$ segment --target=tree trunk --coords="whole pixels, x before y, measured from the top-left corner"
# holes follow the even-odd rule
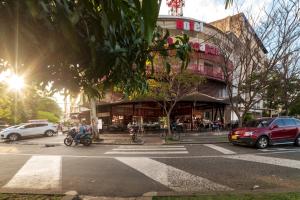
[[[167,115],[167,125],[168,131],[168,135],[172,135],[172,133],[170,123],[170,112],[168,112]]]
[[[243,126],[243,117],[238,117],[239,119],[239,128]]]
[[[64,119],[62,120],[67,121],[68,120],[67,109],[68,111],[67,106],[68,104],[67,99],[68,95],[66,91],[66,89],[64,89]]]
[[[92,131],[93,131],[94,139],[99,139],[98,125],[97,122],[98,124],[98,119],[96,113],[96,105],[95,100],[96,99],[92,98],[90,100],[90,105],[91,109],[90,114],[91,119]]]

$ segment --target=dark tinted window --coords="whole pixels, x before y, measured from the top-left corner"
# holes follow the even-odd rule
[[[276,119],[274,122],[275,125],[278,125],[278,127],[284,127],[285,125],[284,121],[282,120],[284,119]]]
[[[264,118],[266,119],[261,119],[253,120],[246,122],[245,126],[248,127],[257,127],[259,128],[264,127],[268,127],[271,123],[274,120],[271,118]]]
[[[40,127],[47,126],[49,124],[36,124],[35,127]]]
[[[296,125],[300,125],[300,120],[296,119],[293,119]]]
[[[295,126],[296,124],[294,120],[292,119],[283,119],[286,126]]]
[[[31,128],[35,127],[35,124],[31,124],[24,126],[24,128]]]

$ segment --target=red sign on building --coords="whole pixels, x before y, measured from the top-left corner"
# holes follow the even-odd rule
[[[180,20],[176,20],[176,28],[180,30],[194,31],[197,32],[203,32],[203,23],[201,22],[192,21],[190,20],[191,21]]]

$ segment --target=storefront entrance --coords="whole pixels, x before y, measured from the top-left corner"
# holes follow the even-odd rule
[[[166,128],[166,120],[164,116],[163,110],[157,102],[132,102],[130,103],[126,103],[98,105],[97,108],[97,115],[99,119],[102,119],[103,123],[103,129],[110,131],[127,131],[127,127],[129,123],[143,124],[144,129],[148,132],[156,132]],[[171,114],[171,122],[181,123],[185,131],[202,131],[211,130],[214,125],[223,126],[224,122],[224,111],[226,104],[219,102],[211,102],[189,101],[181,101],[176,104]]]

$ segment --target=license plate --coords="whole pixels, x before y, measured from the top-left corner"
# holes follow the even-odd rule
[[[232,135],[231,138],[232,140],[236,140],[237,139],[237,135]]]

